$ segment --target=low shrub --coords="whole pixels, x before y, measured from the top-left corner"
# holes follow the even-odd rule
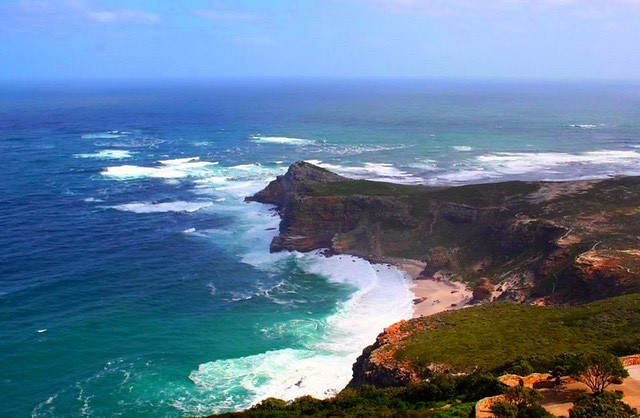
[[[569,412],[569,418],[638,418],[638,411],[625,403],[619,400],[617,396],[610,392],[604,392],[594,395],[583,395],[576,400],[573,407]]]

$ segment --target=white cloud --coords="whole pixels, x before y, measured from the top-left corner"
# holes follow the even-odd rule
[[[61,28],[89,22],[105,24],[116,23],[154,23],[161,20],[160,15],[137,9],[114,9],[101,5],[109,2],[99,2],[95,0],[16,0],[9,3],[0,4],[0,13],[3,17],[4,25],[1,29],[13,29],[19,31],[26,31],[30,29]]]
[[[241,12],[225,10],[213,9],[198,9],[194,10],[194,14],[200,17],[211,20],[222,21],[243,21],[248,22],[257,20],[257,16],[253,14]]]
[[[115,11],[109,10],[89,10],[85,12],[86,16],[91,20],[103,23],[129,22],[142,23],[154,23],[160,20],[160,17],[156,14],[146,12],[139,10],[124,9]]]

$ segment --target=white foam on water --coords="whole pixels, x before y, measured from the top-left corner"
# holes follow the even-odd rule
[[[95,146],[103,147],[116,148],[137,148],[158,149],[159,145],[164,143],[168,141],[157,138],[134,139],[131,137],[123,137],[119,136],[116,138],[105,138],[100,140],[96,140],[94,143]]]
[[[190,399],[177,399],[173,405],[188,415],[244,409],[270,396],[286,399],[307,395],[323,398],[333,395],[343,388],[351,378],[351,367],[354,361],[385,327],[402,319],[411,318],[413,310],[413,294],[410,290],[411,281],[396,268],[385,265],[373,265],[362,259],[350,256],[324,257],[319,251],[305,254],[284,252],[272,254],[267,251],[272,238],[278,233],[277,228],[280,220],[268,205],[253,203],[239,205],[236,201],[225,208],[240,215],[232,231],[217,231],[221,234],[233,233],[236,238],[231,245],[237,245],[242,256],[241,261],[267,272],[280,272],[293,261],[304,271],[321,276],[330,283],[349,285],[354,289],[351,295],[336,306],[334,313],[324,318],[291,320],[262,331],[266,334],[279,332],[299,336],[301,347],[281,349],[239,358],[219,360],[203,363],[189,375],[197,387]],[[286,281],[260,285],[254,290],[230,292],[227,300],[242,303],[255,297],[261,297],[277,304],[297,303],[289,297],[296,292],[295,285]],[[253,180],[253,187],[262,188],[270,178],[260,172],[260,166],[251,165],[249,169],[263,178]],[[231,178],[247,167],[236,167],[227,173]]]
[[[595,129],[599,126],[598,125],[592,124],[571,124],[568,126],[572,128],[589,129]]]
[[[265,187],[271,179],[286,172],[287,167],[281,166],[267,166],[259,164],[243,164],[235,166],[227,167],[218,165],[213,167],[207,167],[207,175],[195,180],[196,187],[195,191],[202,194],[219,196],[220,201],[224,201],[229,200],[229,203],[233,203],[255,193]]]
[[[323,145],[321,149],[322,152],[327,152],[332,154],[345,156],[350,155],[358,155],[367,153],[396,150],[408,148],[416,146],[415,144],[402,144],[398,145]]]
[[[473,150],[474,148],[470,146],[462,145],[458,145],[460,146],[452,146],[453,149],[457,151],[464,152],[468,152]]]
[[[364,260],[348,256],[325,257],[317,252],[308,254],[286,253],[269,254],[269,245],[277,230],[280,220],[268,206],[256,203],[244,204],[243,198],[258,191],[277,175],[286,172],[286,165],[265,166],[258,164],[244,164],[228,167],[201,161],[195,157],[161,160],[158,166],[150,167],[129,166],[109,167],[104,174],[123,179],[140,177],[153,178],[193,178],[194,192],[207,197],[207,201],[185,202],[133,202],[111,208],[139,213],[172,211],[189,212],[211,205],[214,200],[216,213],[227,213],[235,217],[232,230],[184,230],[185,235],[207,237],[215,242],[224,238],[226,250],[241,255],[241,261],[267,272],[279,272],[293,261],[304,271],[321,276],[328,282],[351,286],[354,292],[337,305],[333,313],[312,323],[297,319],[280,325],[285,332],[300,335],[300,346],[233,359],[216,360],[202,364],[189,375],[196,387],[188,397],[176,398],[173,405],[186,414],[201,414],[246,408],[269,396],[291,399],[307,394],[321,398],[333,395],[347,384],[351,377],[351,366],[364,347],[372,343],[383,328],[402,319],[411,317],[413,309],[410,281],[397,269],[382,265],[372,265]],[[243,301],[259,296],[277,304],[297,302],[291,296],[296,289],[288,282],[257,284],[254,290],[228,295],[232,300]],[[413,182],[417,179],[389,164],[367,163],[360,167],[344,167],[349,176]]]
[[[190,174],[180,170],[138,166],[130,165],[118,166],[108,167],[100,173],[104,176],[119,179],[132,179],[149,177],[150,178],[164,178],[169,179],[186,177]]]
[[[217,293],[217,289],[215,285],[211,282],[206,285],[206,286],[209,290],[210,295],[213,296]]]
[[[324,333],[318,338],[309,339],[305,348],[276,350],[241,358],[220,360],[202,364],[189,377],[207,397],[215,412],[246,408],[269,396],[289,400],[305,395],[321,398],[332,396],[345,387],[351,377],[351,366],[364,347],[372,343],[383,328],[402,319],[410,318],[413,310],[412,295],[409,289],[410,281],[395,267],[371,264],[364,260],[350,256],[324,257],[318,252],[308,254],[291,253],[287,257],[295,257],[302,268],[308,272],[320,275],[330,282],[348,284],[356,289],[350,298],[337,306],[335,313],[324,319],[322,324],[312,323],[292,324],[296,327],[303,325],[312,334],[320,325]],[[186,409],[187,413],[198,412]]]
[[[150,167],[143,166],[127,165],[107,167],[101,174],[114,179],[123,180],[146,178],[177,179],[191,177],[205,177],[211,174],[210,168],[219,164],[216,162],[200,161],[199,157],[191,157],[176,159],[159,161],[160,166]]]
[[[535,172],[545,169],[567,166],[568,165],[614,165],[619,166],[634,165],[640,162],[640,153],[636,151],[610,150],[603,150],[580,153],[578,154],[562,153],[499,153],[480,156],[477,159],[480,163],[492,168],[499,173],[514,174],[518,174]]]
[[[161,160],[157,161],[161,164],[166,165],[180,165],[193,162],[200,161],[200,157],[185,157],[187,158],[182,158],[165,160]]]
[[[466,183],[486,179],[494,179],[506,176],[513,176],[531,174],[547,174],[567,178],[580,178],[586,175],[598,177],[614,174],[631,174],[638,171],[640,163],[640,151],[628,150],[600,150],[580,153],[528,152],[501,152],[482,155],[476,157],[472,160],[466,162],[463,169],[448,172],[429,179],[428,183],[435,184]],[[562,176],[570,170],[572,175]]]
[[[113,139],[120,138],[126,135],[127,133],[116,131],[109,131],[107,132],[102,132],[96,133],[84,134],[80,137],[83,139]]]
[[[110,149],[102,150],[95,153],[87,154],[75,154],[74,157],[77,158],[86,158],[106,160],[125,159],[132,157],[132,152],[124,150]]]
[[[315,140],[299,138],[292,137],[276,136],[270,136],[254,135],[249,137],[251,140],[260,143],[278,144],[287,145],[296,145],[300,146],[309,145],[314,145],[318,143]]]
[[[405,184],[420,184],[425,183],[423,179],[412,174],[401,170],[397,168],[392,164],[386,163],[376,163],[366,162],[361,166],[343,166],[335,164],[326,163],[320,160],[307,160],[305,161],[349,178],[356,179],[363,179],[375,181],[390,182]]]
[[[437,166],[437,161],[432,159],[417,159],[416,161],[407,165],[409,167],[427,171],[435,171],[438,169]]]
[[[117,210],[142,214],[151,213],[174,212],[183,212],[191,213],[210,206],[214,203],[208,201],[188,202],[186,201],[176,201],[172,202],[163,202],[159,203],[141,202],[136,202],[111,206],[109,208]]]
[[[485,179],[498,178],[502,176],[500,174],[488,172],[483,169],[470,169],[468,170],[463,170],[455,172],[450,172],[433,177],[427,182],[430,184],[449,184],[466,183],[475,182],[479,180]]]
[[[83,201],[89,203],[93,203],[104,202],[104,200],[99,198],[89,197],[84,199],[83,200]]]

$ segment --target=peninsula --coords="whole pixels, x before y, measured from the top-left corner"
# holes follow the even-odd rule
[[[345,392],[333,400],[316,402],[339,402],[340,396],[367,397],[357,391],[370,386],[379,388],[398,387],[407,389],[442,376],[465,375],[455,384],[462,385],[440,400],[454,398],[470,407],[482,396],[463,385],[480,385],[484,396],[502,392],[486,381],[469,383],[469,379],[489,379],[505,371],[522,370],[529,372],[548,371],[568,352],[602,350],[619,355],[640,353],[640,217],[640,177],[622,177],[597,180],[558,182],[510,182],[449,187],[425,187],[348,179],[306,162],[297,162],[261,191],[245,200],[274,205],[281,218],[279,233],[271,243],[271,251],[310,251],[324,248],[327,256],[350,253],[373,262],[395,264],[413,277],[422,295],[416,298],[418,316],[388,327],[353,365],[353,378]],[[444,289],[458,301],[435,307],[428,290],[437,291]],[[269,399],[248,412],[258,412],[271,407],[285,412],[293,404]],[[471,305],[479,305],[451,312],[442,311]],[[424,415],[429,416],[467,416],[463,415]]]

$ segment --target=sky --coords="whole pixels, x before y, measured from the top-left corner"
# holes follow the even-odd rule
[[[21,80],[166,79],[268,78],[275,77],[403,77],[469,79],[566,79],[640,80],[640,0],[234,0],[0,0],[0,81]]]

